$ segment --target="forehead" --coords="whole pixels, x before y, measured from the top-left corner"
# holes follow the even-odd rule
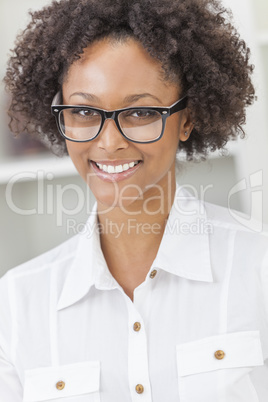
[[[172,89],[178,92],[178,85],[172,84],[164,79],[164,74],[161,63],[150,56],[140,43],[132,39],[128,39],[121,42],[107,39],[96,42],[85,48],[81,58],[73,63],[68,71],[63,84],[66,93],[73,90],[85,92],[87,90],[94,93],[98,96],[103,96],[109,94],[120,97],[133,92],[156,92],[160,95],[165,95]]]

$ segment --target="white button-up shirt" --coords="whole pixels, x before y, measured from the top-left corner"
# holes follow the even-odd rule
[[[202,202],[192,197],[178,184],[176,194],[159,250],[144,282],[135,289],[133,303],[110,273],[101,250],[97,225],[96,204],[83,231],[53,250],[9,271],[0,281],[0,401],[7,402],[67,401],[73,402],[268,402],[268,232],[257,233],[239,222],[230,211],[225,208]]]

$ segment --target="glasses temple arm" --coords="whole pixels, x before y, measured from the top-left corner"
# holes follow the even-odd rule
[[[187,103],[188,99],[186,95],[185,97],[176,102],[175,104],[170,107],[170,115],[181,110],[185,109],[187,107]]]
[[[61,95],[60,90],[54,97],[52,101],[51,107],[52,106],[59,106],[61,103]]]

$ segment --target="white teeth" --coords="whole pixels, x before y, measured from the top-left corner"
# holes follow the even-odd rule
[[[122,165],[119,165],[115,167],[115,172],[118,173],[122,172],[123,170],[123,169]]]
[[[134,162],[126,163],[122,165],[112,166],[114,165],[103,165],[99,163],[96,163],[100,170],[103,170],[104,172],[111,173],[120,173],[129,169],[133,167],[139,163],[140,162],[136,161]]]
[[[115,169],[114,166],[108,165],[107,172],[110,173],[115,173]]]

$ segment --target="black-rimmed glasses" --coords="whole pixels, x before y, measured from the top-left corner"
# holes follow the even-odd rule
[[[52,103],[51,110],[56,119],[57,126],[62,136],[68,140],[78,142],[85,142],[94,140],[100,133],[104,124],[106,119],[113,119],[120,133],[128,140],[137,143],[151,143],[159,140],[163,135],[166,123],[166,119],[173,114],[186,108],[187,104],[187,97],[184,97],[168,107],[130,107],[109,111],[97,108],[85,106],[64,105],[60,105],[60,91],[54,98]]]

